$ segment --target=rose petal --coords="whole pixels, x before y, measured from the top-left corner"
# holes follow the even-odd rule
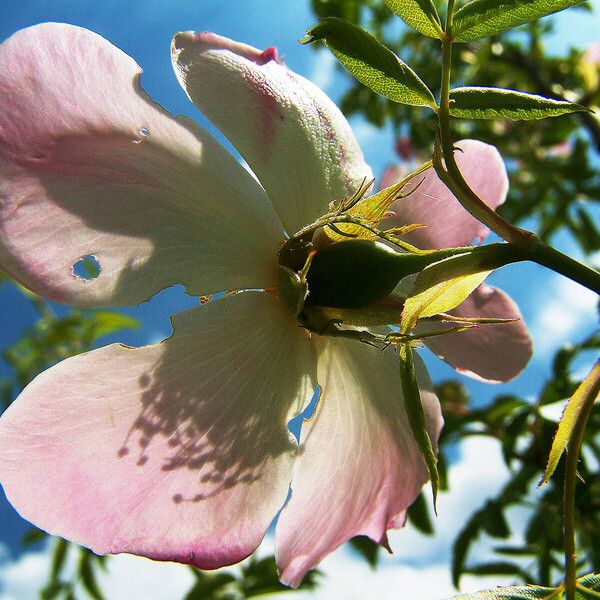
[[[384,227],[395,227],[415,223],[423,223],[429,226],[415,230],[402,238],[420,248],[439,248],[469,245],[475,240],[480,241],[488,235],[489,230],[466,211],[436,175],[432,167],[416,178],[409,185],[405,191],[416,188],[408,197],[397,200],[389,209],[395,214],[384,222]],[[464,177],[474,191],[490,206],[494,209],[505,201],[508,188],[508,180],[505,166],[499,153],[495,147],[475,140],[463,140],[455,144],[462,150],[455,153],[456,160]],[[388,187],[399,180],[397,169],[388,169],[382,180],[382,187]]]
[[[347,196],[356,190],[364,177],[371,177],[371,171],[364,161],[362,153],[344,116],[328,97],[312,83],[289,70],[277,60],[276,50],[272,47],[263,52],[211,33],[177,33],[172,44],[173,65],[181,84],[191,99],[210,120],[226,135],[248,163],[264,187],[287,231],[292,234],[327,211],[329,202]]]
[[[314,355],[305,333],[299,329],[278,301],[265,294],[248,292],[209,303],[174,317],[175,335],[163,343],[136,349],[113,345],[66,360],[37,377],[0,419],[0,478],[10,501],[24,517],[46,530],[83,544],[102,554],[124,552],[193,564],[201,568],[214,568],[241,560],[256,548],[287,494],[296,447],[285,425],[310,400],[313,392]]]
[[[403,525],[406,510],[413,501],[428,478],[427,470],[414,441],[403,406],[398,360],[390,351],[382,354],[377,350],[348,340],[319,341],[318,380],[323,390],[314,417],[303,425],[300,453],[293,478],[291,499],[280,515],[276,532],[277,557],[282,582],[294,586],[298,585],[307,571],[316,566],[321,559],[354,535],[366,535],[375,541],[386,544],[386,529]],[[442,424],[439,404],[421,364],[422,397],[432,439],[437,440]]]
[[[27,287],[54,300],[84,306],[139,303],[169,285],[183,282],[194,295],[229,289],[268,287],[274,280],[274,254],[283,229],[258,184],[220,145],[190,121],[174,118],[146,96],[139,83],[140,67],[128,56],[95,33],[71,25],[44,24],[18,32],[0,46],[0,265]],[[72,274],[72,267],[82,256],[96,256],[102,270],[98,278],[86,282]]]
[[[454,315],[466,317],[489,317],[506,319],[517,318],[521,320],[515,322],[502,324],[487,324],[462,332],[429,338],[426,343],[429,348],[458,371],[479,380],[495,383],[507,381],[517,376],[527,364],[532,354],[532,342],[518,307],[510,297],[500,290],[484,284],[479,287],[458,307],[450,313]]]

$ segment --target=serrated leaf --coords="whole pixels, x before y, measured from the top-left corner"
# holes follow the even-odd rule
[[[466,42],[497,34],[519,25],[530,22],[547,15],[581,4],[585,0],[473,0],[455,12],[453,23],[454,40],[462,42]]]
[[[579,386],[569,401],[565,409],[559,424],[553,441],[544,475],[540,485],[546,484],[554,472],[557,466],[563,452],[567,447],[571,438],[574,428],[582,411],[589,409],[594,402],[600,395],[600,361],[597,361],[589,375]]]
[[[369,88],[393,101],[403,104],[436,108],[436,103],[431,91],[412,69],[367,31],[345,20],[333,17],[327,17],[307,33],[306,43],[322,39],[353,76]]]
[[[384,0],[387,6],[406,23],[417,31],[429,37],[441,39],[443,32],[438,14],[435,6],[431,0]]]
[[[437,468],[437,460],[431,439],[428,432],[418,384],[416,377],[412,349],[409,344],[401,344],[399,351],[401,385],[404,398],[405,407],[412,433],[428,469],[432,487],[434,512],[436,512],[436,504],[439,485],[439,476]]]
[[[420,318],[448,312],[460,304],[469,296],[471,292],[481,284],[491,272],[491,269],[480,270],[478,261],[474,261],[470,254],[466,253],[442,260],[429,266],[419,273],[411,291],[405,302],[401,320],[401,331],[408,334]]]
[[[588,109],[580,105],[561,100],[556,100],[524,92],[493,87],[463,87],[450,90],[450,114],[456,117],[472,119],[495,119],[534,120],[558,116],[569,113],[588,111]]]
[[[599,597],[600,589],[600,575],[591,573],[582,577],[577,580],[577,589],[581,594],[585,600],[597,599]],[[585,593],[590,592],[592,593]]]
[[[497,588],[493,590],[482,591],[471,594],[463,594],[452,597],[452,600],[559,600],[561,596],[557,589],[537,586],[512,586],[508,587]]]

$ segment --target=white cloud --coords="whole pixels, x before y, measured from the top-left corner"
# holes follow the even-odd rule
[[[43,552],[32,552],[24,554],[18,561],[9,561],[3,560],[0,566],[0,600],[33,600],[39,596],[39,591],[45,582],[48,574],[49,564],[49,553],[45,551]]]
[[[544,288],[543,295],[539,301],[539,309],[532,323],[531,332],[536,350],[536,356],[544,359],[558,347],[566,342],[576,333],[588,324],[592,328],[597,322],[596,308],[597,298],[593,292],[572,281],[556,274],[551,280],[548,286]],[[552,340],[552,344],[548,344],[548,340]]]

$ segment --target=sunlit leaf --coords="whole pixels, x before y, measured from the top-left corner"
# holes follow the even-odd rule
[[[585,0],[473,0],[460,8],[454,15],[454,36],[456,41],[466,42],[497,34],[516,26],[533,21],[544,16],[581,4]]]
[[[428,267],[419,274],[405,303],[401,323],[401,330],[406,333],[411,331],[419,318],[431,316],[450,311],[461,303],[469,296],[471,292],[481,284],[492,271],[488,269],[481,271],[473,263],[471,255],[464,254],[443,260]]]
[[[452,600],[560,600],[563,595],[556,592],[556,589],[536,586],[511,586],[507,587],[497,588],[493,590],[482,591],[471,594],[463,594],[453,597]]]
[[[513,90],[491,87],[463,87],[450,90],[450,114],[456,117],[472,119],[495,119],[534,120],[558,116],[569,113],[588,111],[585,107],[577,104]]]
[[[410,105],[436,107],[433,94],[413,70],[373,36],[363,29],[351,23],[334,17],[324,19],[307,33],[306,43],[322,39],[353,76],[366,86],[396,102]]]
[[[431,0],[385,0],[385,4],[396,14],[406,22],[410,26],[424,35],[434,38],[440,38],[443,33],[440,23],[439,17],[435,6]]]
[[[541,485],[546,484],[554,472],[563,452],[567,447],[571,438],[576,424],[583,411],[590,410],[593,403],[597,400],[600,395],[600,361],[597,361],[589,375],[579,386],[567,405],[558,426],[552,445],[543,479]]]

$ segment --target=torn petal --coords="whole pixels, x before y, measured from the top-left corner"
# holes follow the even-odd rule
[[[82,306],[138,304],[173,283],[183,283],[193,295],[231,289],[267,287],[275,282],[274,252],[282,237],[282,227],[260,186],[216,141],[189,120],[175,118],[149,99],[140,85],[140,67],[130,57],[93,32],[69,25],[51,23],[34,26],[17,33],[0,46],[0,266],[25,286],[56,301]],[[99,263],[100,276],[86,281],[73,275],[72,267],[85,257],[94,255]]]
[[[305,574],[342,543],[357,535],[366,535],[378,543],[387,544],[386,529],[403,525],[406,510],[415,499],[428,478],[427,470],[412,435],[403,404],[397,357],[390,352],[381,354],[379,350],[351,341],[318,338],[318,379],[322,391],[315,415],[303,425],[300,453],[294,475],[291,498],[279,517],[276,532],[276,554],[282,582],[297,587]],[[421,395],[431,438],[436,445],[442,423],[440,408],[424,369],[420,363]]]

